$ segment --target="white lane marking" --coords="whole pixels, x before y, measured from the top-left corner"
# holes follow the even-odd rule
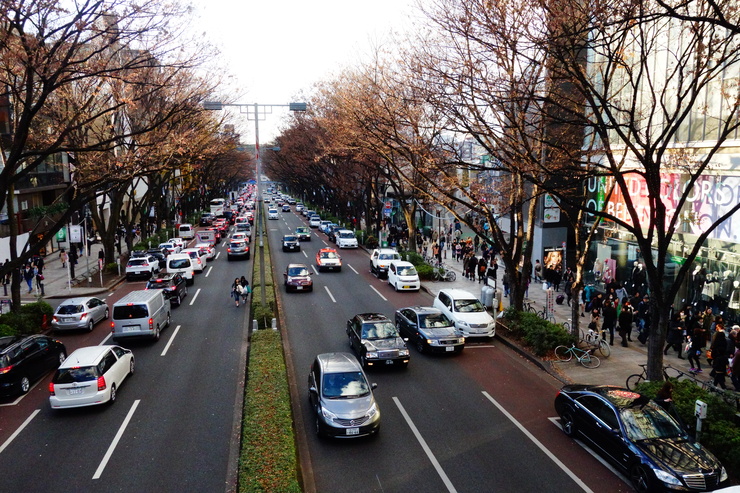
[[[220,257],[221,252],[217,252],[216,256],[215,256],[214,260],[218,259],[219,255]]]
[[[333,302],[336,303],[336,301],[332,294],[327,286],[325,286],[325,289]]]
[[[306,258],[308,258],[308,256],[306,252],[304,251],[306,250],[301,250],[301,251]]]
[[[40,409],[37,409],[29,415],[29,416],[16,430],[0,447],[0,453],[2,453],[10,444],[23,430],[32,420],[40,411]]]
[[[623,481],[626,485],[631,485],[631,481],[618,470],[616,469],[608,462],[599,455],[592,450],[587,446],[579,439],[573,439],[578,445],[591,455],[616,476]],[[561,430],[562,430],[559,417],[549,417],[548,420]]]
[[[139,404],[140,400],[136,399],[133,404],[122,424],[110,445],[107,451],[92,478],[93,479],[99,479],[123,434],[126,428]]]
[[[384,301],[388,301],[374,286],[370,285],[370,288],[376,292]]]
[[[115,293],[112,292],[110,293],[106,296],[106,298],[111,296]]]
[[[177,325],[173,333],[170,338],[161,354],[161,356],[165,356],[168,350],[175,338],[181,327],[181,325]]]
[[[346,264],[355,274],[359,274],[350,264]]]
[[[108,333],[106,337],[98,344],[101,345],[105,345],[108,340],[112,337],[112,333]]]
[[[205,277],[208,277],[210,274],[213,268],[214,267],[210,266],[207,271],[205,275]]]
[[[410,428],[432,464],[450,493],[457,491],[451,482],[422,436],[400,402],[398,398],[394,396],[392,398]]]
[[[328,247],[330,245],[324,240],[322,240],[322,243]]]
[[[201,290],[202,289],[198,288],[195,294],[191,300],[191,303],[190,301],[189,306],[192,306],[197,298]]]
[[[311,266],[313,270],[316,275],[319,275],[319,273],[315,266],[313,265],[311,265]]]
[[[503,414],[549,458],[580,487],[583,491],[593,493],[591,489],[563,463],[538,440],[501,405],[485,391],[481,393],[493,404],[497,407],[502,414]]]

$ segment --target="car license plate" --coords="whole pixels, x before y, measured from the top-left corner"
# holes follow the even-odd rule
[[[349,428],[346,430],[346,434],[349,435],[359,435],[359,428]]]
[[[70,322],[74,320],[74,318],[72,317],[63,317],[60,319],[64,322]]]
[[[297,291],[298,290],[302,290],[303,288],[303,286],[296,286]]]
[[[71,395],[76,395],[83,394],[84,390],[83,388],[70,388],[72,389],[68,389],[68,394]]]
[[[402,286],[403,289],[411,289],[411,286],[407,285]]]
[[[449,346],[444,349],[449,352],[454,351],[455,348],[453,346]]]
[[[385,364],[390,365],[394,364],[394,361],[392,360],[387,360],[386,359]]]
[[[129,332],[133,332],[138,330],[139,328],[139,326],[125,326],[124,325],[123,330],[124,333]]]

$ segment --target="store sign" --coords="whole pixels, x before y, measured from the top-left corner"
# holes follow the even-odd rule
[[[82,227],[79,225],[73,225],[69,227],[70,242],[75,243],[82,243]]]
[[[56,233],[56,239],[58,242],[62,242],[66,241],[66,229],[67,228],[63,227]]]
[[[561,212],[559,208],[546,208],[543,213],[543,223],[556,223],[560,221],[560,214]]]
[[[689,185],[691,174],[665,173],[661,175],[660,200],[666,207],[666,223],[678,213],[682,214],[680,227],[685,233],[700,235],[740,202],[740,176],[731,176],[703,175],[698,177],[692,188],[682,211],[677,210],[680,197]],[[633,224],[632,217],[629,213],[622,190],[616,187],[607,201],[605,192],[610,188],[612,179],[604,177],[595,177],[588,180],[589,210],[603,211],[629,224]],[[630,200],[636,212],[639,223],[646,227],[650,224],[651,211],[649,197],[645,181],[641,176],[634,174],[623,174]],[[710,238],[726,241],[737,242],[740,229],[740,214],[736,214],[727,219],[710,234]]]

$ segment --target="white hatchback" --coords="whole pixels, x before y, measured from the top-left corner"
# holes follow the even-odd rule
[[[438,293],[434,300],[433,306],[439,309],[449,318],[455,323],[455,327],[462,332],[466,338],[477,337],[493,337],[495,334],[495,321],[478,298],[466,291],[459,289],[442,289]]]
[[[268,208],[268,219],[272,220],[276,220],[280,218],[279,217],[278,211],[279,210],[270,208],[269,210]]]
[[[113,403],[116,399],[118,389],[127,376],[134,374],[134,357],[130,350],[118,346],[104,345],[79,348],[69,355],[56,371],[49,385],[50,404],[53,409],[70,408],[97,405],[108,402]]]
[[[390,263],[388,270],[388,282],[396,291],[403,290],[419,290],[421,285],[419,276],[413,264],[407,261],[395,260]]]
[[[204,269],[207,262],[207,255],[202,251],[198,248],[189,248],[182,250],[181,254],[188,254],[193,261],[193,268],[195,272],[203,272]]]
[[[358,248],[358,242],[353,232],[349,230],[339,230],[336,234],[336,243],[339,248]]]

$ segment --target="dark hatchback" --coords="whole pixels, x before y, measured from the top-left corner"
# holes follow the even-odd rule
[[[63,343],[50,337],[42,335],[33,335],[29,336],[12,336],[0,337],[0,395],[11,396],[18,394],[26,394],[29,390],[32,382],[42,377],[49,372],[58,368],[61,363],[66,359],[67,352]]]
[[[151,279],[147,282],[146,289],[162,289],[166,299],[169,299],[171,305],[175,306],[179,306],[187,294],[187,288],[186,281],[180,274],[172,273],[161,274],[155,279]]]
[[[395,314],[395,323],[402,336],[409,339],[420,353],[427,352],[439,352],[457,354],[463,351],[465,344],[465,338],[448,317],[437,308],[431,307],[414,306],[397,310]]]
[[[291,251],[300,251],[300,245],[298,237],[295,235],[289,234],[283,236],[282,243],[282,252]]]
[[[408,349],[404,340],[400,335],[396,327],[385,315],[377,313],[364,313],[355,315],[352,319],[348,320],[346,330],[350,345],[358,357],[363,368],[373,366],[390,365],[407,367],[410,358]]]
[[[692,441],[680,424],[660,405],[639,394],[624,388],[613,386],[567,385],[560,390],[555,399],[555,409],[560,417],[563,431],[570,437],[580,437],[599,454],[626,473],[637,492],[671,491],[713,491],[727,480],[727,472],[716,458],[699,444]]]
[[[293,291],[313,291],[313,283],[309,268],[304,264],[288,264],[284,273],[284,283],[286,288],[286,292]]]

